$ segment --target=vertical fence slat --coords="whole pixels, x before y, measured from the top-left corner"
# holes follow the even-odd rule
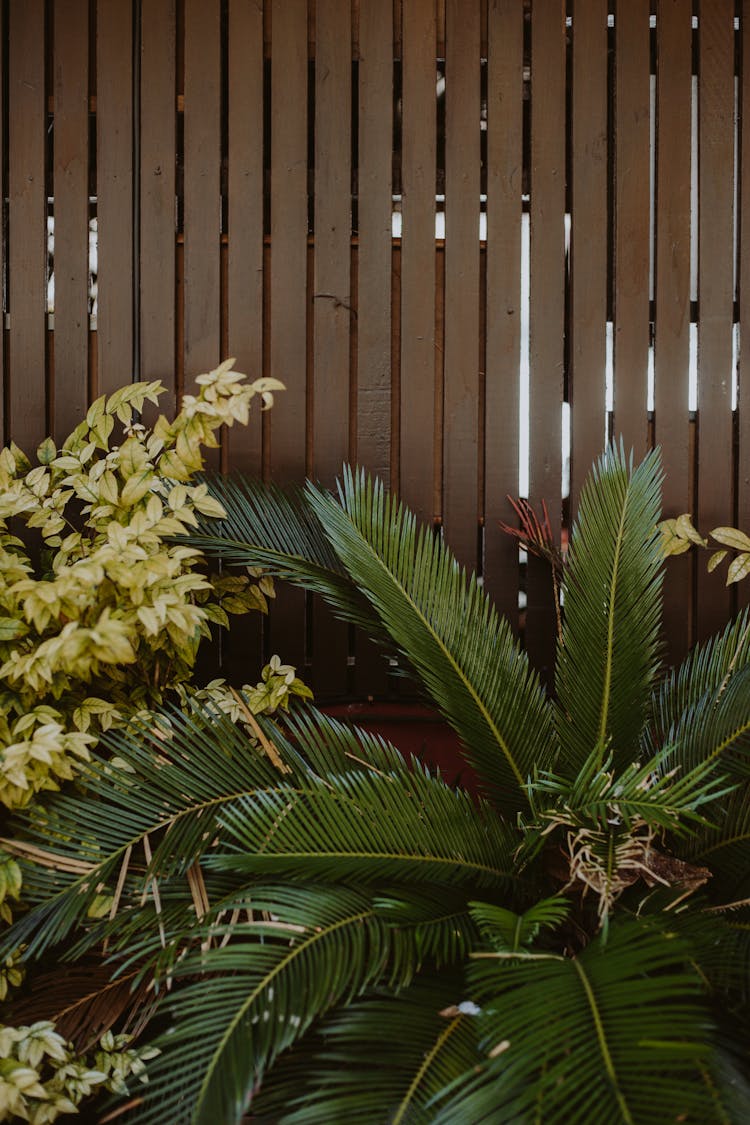
[[[739,308],[740,330],[739,376],[738,489],[737,503],[739,528],[750,534],[750,0],[743,0],[741,20],[742,51],[740,101],[740,147],[741,163],[739,171],[739,213],[741,238],[739,260]],[[750,605],[750,582],[746,581],[737,585],[738,600],[741,606]]]
[[[617,0],[615,19],[615,111],[614,134],[615,158],[614,217],[614,433],[616,440],[623,436],[626,450],[633,448],[638,459],[646,452],[648,436],[647,397],[649,330],[650,102],[649,0]]]
[[[565,261],[564,252],[565,182],[565,3],[561,0],[546,0],[534,5],[532,16],[531,93],[530,286],[530,422],[529,499],[537,510],[544,498],[550,511],[553,528],[558,535],[561,521],[561,411],[562,407]],[[555,643],[555,616],[550,569],[544,561],[529,557],[527,579],[526,646],[532,661],[547,679],[553,674]]]
[[[2,205],[0,209],[2,220],[0,232],[0,276],[7,278],[7,258],[8,254],[5,201],[8,195],[8,188],[4,169],[8,138],[6,125],[7,119],[6,115],[7,109],[6,96],[8,76],[6,49],[0,50],[0,149],[3,171],[0,171],[0,189],[2,193]],[[6,436],[6,411],[5,404],[8,389],[6,383],[7,373],[5,359],[5,315],[8,299],[4,296],[0,296],[0,443],[5,444]],[[4,0],[0,0],[0,27],[6,27],[6,6]]]
[[[337,0],[316,0],[315,119],[315,207],[314,276],[312,300],[314,340],[313,379],[313,429],[312,444],[313,476],[331,488],[349,454],[349,399],[350,331],[352,315],[350,264],[351,216],[351,45],[350,7]],[[341,695],[346,691],[348,628],[335,620],[327,607],[316,599],[313,615],[313,689],[321,696]]]
[[[521,254],[523,127],[523,10],[514,0],[490,0],[488,11],[487,208],[486,287],[485,480],[485,543],[484,572],[485,588],[516,630],[518,626],[518,550],[515,541],[500,530],[499,522],[513,523],[513,512],[505,497],[518,494],[519,422],[519,377],[521,330]]]
[[[571,189],[570,374],[571,430],[570,506],[571,520],[575,518],[581,488],[596,457],[601,453],[605,439],[605,390],[607,285],[607,0],[576,0],[573,12],[571,128]]]
[[[227,355],[235,357],[237,369],[246,373],[251,380],[263,375],[264,259],[263,203],[265,190],[263,161],[264,107],[263,7],[240,0],[230,0],[228,14],[228,156]],[[222,673],[235,682],[243,683],[252,678],[261,662],[262,620],[256,613],[235,623],[222,640]],[[229,470],[260,477],[262,470],[262,415],[259,404],[255,404],[247,427],[232,426],[225,438]],[[278,395],[277,409],[284,410],[285,395]]]
[[[357,206],[357,276],[356,367],[357,388],[354,454],[357,462],[389,485],[391,480],[392,402],[391,362],[392,338],[392,167],[393,123],[391,114],[384,114],[382,107],[393,105],[393,13],[390,4],[384,7],[376,0],[359,0],[359,52]],[[387,690],[387,668],[382,654],[362,633],[356,633],[355,695],[383,695]]]
[[[271,145],[271,333],[270,348],[271,374],[284,382],[287,389],[270,416],[270,468],[275,481],[283,482],[302,480],[306,469],[307,249],[307,0],[275,0],[272,10]],[[304,629],[304,598],[297,590],[281,589],[270,619],[271,648],[301,669],[305,658]]]
[[[262,7],[231,0],[228,15],[228,288],[227,296],[228,354],[236,358],[238,369],[254,379],[263,375],[263,200],[264,196],[263,143],[264,77]],[[229,468],[257,476],[261,474],[262,422],[260,410],[257,406],[247,428],[233,427],[227,434]],[[279,410],[285,406],[283,394],[279,399]]]
[[[435,210],[436,154],[436,29],[434,0],[415,0],[403,5],[402,154],[401,346],[400,493],[421,520],[431,521],[435,514],[432,468],[435,457],[435,293],[436,289]]]
[[[52,432],[59,444],[86,414],[88,395],[88,248],[88,160],[89,68],[88,0],[74,0],[64,4],[57,0],[55,7],[54,32],[54,299],[55,326],[54,339],[55,368],[60,382],[53,397]]]
[[[478,513],[479,288],[480,108],[480,14],[478,4],[466,6],[458,0],[448,0],[446,11],[446,193],[444,385],[443,463],[444,471],[443,524],[448,543],[462,565],[472,570],[477,567]]]
[[[44,0],[30,0],[24,4],[13,3],[10,7],[9,128],[9,305],[10,314],[9,436],[30,455],[47,432],[45,373],[46,249],[45,142],[46,123],[44,46],[45,42]]]
[[[184,193],[185,260],[184,303],[184,365],[186,388],[197,375],[215,367],[220,358],[220,301],[221,285],[220,252],[221,217],[220,173],[221,103],[220,0],[185,0]]]
[[[665,515],[674,516],[690,511],[689,418],[688,376],[690,319],[691,97],[691,0],[660,0],[657,15],[658,56],[657,63],[656,199],[654,393],[656,442],[661,446],[664,471],[663,506]],[[664,595],[664,629],[672,664],[688,651],[691,592],[691,559],[686,555],[670,560]]]
[[[110,393],[133,378],[133,195],[132,0],[99,0],[97,7],[97,202],[98,234],[97,393]]]
[[[175,163],[176,23],[175,0],[153,0],[142,7],[141,44],[140,189],[140,377],[146,380],[161,379],[168,391],[160,401],[160,409],[171,417],[176,407],[178,394],[175,349]]]
[[[699,10],[699,270],[698,287],[699,309],[698,350],[698,492],[697,523],[704,534],[716,526],[733,523],[731,381],[732,369],[733,276],[734,97],[733,32],[734,4],[729,0],[703,1]],[[731,604],[722,567],[708,576],[702,557],[698,563],[698,601],[696,617],[698,640],[724,625]]]
[[[390,5],[384,10],[377,0],[361,0],[359,43],[358,269],[357,336],[357,421],[356,450],[358,462],[389,483],[390,475],[391,353],[391,265],[392,181],[391,168],[393,128],[391,115],[383,113],[383,105],[391,106],[393,99],[393,25]]]

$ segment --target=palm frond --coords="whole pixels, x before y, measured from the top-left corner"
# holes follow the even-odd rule
[[[557,768],[577,772],[594,750],[601,764],[610,752],[618,766],[632,760],[647,718],[649,699],[657,670],[663,560],[656,526],[659,515],[661,472],[657,453],[649,455],[636,469],[627,464],[623,451],[610,447],[594,468],[582,492],[578,518],[573,530],[564,585],[565,622],[557,663],[558,717],[561,758]]]
[[[392,639],[419,676],[428,693],[462,739],[468,759],[479,774],[482,787],[502,809],[514,811],[525,803],[525,780],[535,762],[550,762],[553,754],[551,723],[547,704],[540,684],[505,621],[501,620],[473,577],[468,579],[442,541],[428,527],[418,530],[414,516],[386,494],[381,484],[345,468],[339,501],[308,487],[310,501],[341,561],[374,607]]]
[[[647,745],[652,752],[669,742],[670,733],[678,724],[682,717],[729,684],[734,677],[742,672],[750,662],[750,606],[739,614],[722,632],[693,648],[681,665],[669,673],[655,690],[651,707],[651,720],[646,732]]]
[[[205,1123],[238,1121],[247,1108],[253,1091],[277,1055],[296,1041],[317,1017],[336,1004],[346,1003],[368,985],[383,979],[392,980],[391,951],[398,934],[375,916],[368,896],[352,889],[317,886],[276,888],[264,896],[258,891],[257,907],[273,916],[273,921],[233,926],[233,942],[223,948],[209,948],[178,963],[177,974],[189,977],[198,973],[210,977],[177,990],[167,1006],[171,1024],[161,1042],[168,1049],[149,1067],[149,1085],[143,1105],[133,1119],[145,1125],[162,1125],[166,1121]],[[404,966],[405,976],[393,985],[406,984],[415,966]]]
[[[495,949],[510,952],[518,952],[535,940],[542,929],[559,927],[570,911],[570,903],[564,896],[556,895],[539,901],[522,913],[518,914],[494,903],[472,902],[470,906],[471,916],[479,928],[485,940]]]
[[[227,516],[222,520],[200,516],[197,530],[186,533],[188,543],[210,557],[219,558],[230,564],[263,568],[267,573],[323,595],[335,611],[346,620],[360,625],[368,634],[383,641],[387,640],[370,605],[352,583],[324,532],[323,526],[306,493],[299,488],[285,489],[238,475],[228,478],[217,475],[206,479],[212,495],[223,505]]]
[[[86,793],[62,792],[51,797],[43,812],[32,809],[21,821],[17,839],[3,841],[3,846],[22,860],[25,900],[36,905],[3,935],[0,945],[4,955],[23,944],[28,960],[60,942],[86,920],[96,899],[104,893],[114,894],[119,880],[127,879],[131,899],[150,894],[154,877],[184,872],[214,838],[219,808],[257,788],[275,788],[281,776],[271,761],[226,717],[210,711],[187,716],[173,709],[151,725],[137,724],[125,732],[108,732],[102,741],[121,761],[119,768],[103,757],[95,756],[79,770]],[[290,769],[299,764],[292,756]],[[150,853],[144,849],[153,840]]]
[[[476,1043],[476,1021],[459,1007],[465,993],[460,976],[443,975],[419,980],[398,996],[378,996],[358,1001],[327,1019],[312,1042],[304,1041],[281,1059],[252,1105],[254,1111],[286,1125],[330,1125],[334,1122],[360,1123],[387,1122],[392,1125],[431,1125],[442,1091],[453,1079],[480,1061]]]
[[[710,1020],[700,997],[700,977],[688,968],[687,948],[676,938],[669,940],[632,920],[612,925],[607,943],[597,938],[575,959],[540,953],[521,955],[489,954],[475,961],[469,971],[472,995],[482,1009],[477,1018],[485,1060],[479,1072],[468,1072],[448,1104],[434,1116],[438,1123],[524,1120],[544,1121],[545,1125],[601,1125],[602,1121],[632,1125],[661,1125],[687,1114],[691,1120],[713,1121],[713,1104],[702,1074],[711,1067]]]
[[[714,687],[709,688],[681,714],[665,733],[666,740],[674,746],[676,759],[684,769],[692,769],[703,763],[716,761],[732,780],[747,780],[750,776],[750,666],[749,663]]]
[[[505,886],[514,879],[513,854],[517,841],[514,833],[487,804],[476,806],[469,794],[453,789],[415,764],[412,770],[382,774],[361,768],[331,779],[313,779],[256,791],[226,806],[221,814],[222,848],[204,856],[207,869],[255,876],[284,873],[287,878],[333,879],[363,885],[395,880],[407,882],[434,882],[448,886]]]
[[[689,841],[685,853],[691,860],[708,865],[712,869],[711,895],[713,902],[730,902],[740,900],[750,896],[750,805],[746,785],[736,792],[725,802],[723,814],[715,825]]]

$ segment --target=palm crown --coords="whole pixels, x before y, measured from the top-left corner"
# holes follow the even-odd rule
[[[155,988],[163,1054],[152,1065],[149,1092],[132,1112],[139,1122],[237,1122],[247,1110],[287,1123],[639,1123],[744,1121],[747,1113],[747,977],[750,924],[750,814],[747,797],[750,738],[750,616],[746,612],[675,671],[663,672],[659,658],[662,561],[659,543],[660,468],[655,454],[635,468],[613,448],[599,461],[583,493],[566,569],[554,699],[546,695],[506,622],[499,618],[476,579],[463,574],[443,542],[365,475],[346,470],[336,498],[312,486],[293,497],[242,481],[213,482],[228,517],[190,536],[202,550],[301,583],[398,654],[458,733],[480,784],[475,798],[378,738],[305,708],[260,725],[253,745],[227,718],[196,706],[192,714],[168,713],[107,739],[116,761],[95,758],[86,773],[87,793],[55,796],[42,818],[28,820],[25,885],[37,904],[10,932],[31,958],[62,942],[73,959],[105,941],[116,975]],[[107,916],[92,920],[92,904],[107,894]]]

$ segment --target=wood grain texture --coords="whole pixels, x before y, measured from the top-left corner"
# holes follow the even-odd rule
[[[660,0],[657,16],[656,197],[654,393],[656,443],[661,447],[664,472],[663,509],[665,516],[675,516],[691,510],[689,448],[689,413],[690,251],[691,103],[692,93],[691,62],[691,0]],[[669,662],[674,663],[686,653],[690,641],[691,557],[683,556],[670,560],[664,594],[664,620]]]
[[[227,287],[228,355],[236,357],[236,367],[254,380],[263,374],[263,197],[263,119],[264,111],[263,14],[262,5],[241,0],[230,0],[228,16],[228,282]],[[229,468],[260,476],[262,465],[262,418],[259,408],[254,411],[248,427],[232,427],[226,439]],[[278,399],[278,409],[284,410],[284,395]]]
[[[479,406],[479,278],[480,114],[480,16],[478,5],[467,6],[458,0],[446,0],[446,177],[445,302],[443,410],[443,526],[447,542],[462,565],[471,570],[477,569],[479,478],[478,416]]]
[[[47,241],[45,171],[46,102],[45,95],[45,16],[43,0],[31,0],[26,4],[11,3],[9,14],[10,49],[8,94],[9,98],[9,267],[10,355],[9,388],[5,398],[8,404],[7,435],[31,455],[48,431],[45,361],[46,301],[46,249]]]
[[[184,361],[186,389],[192,389],[192,381],[197,375],[212,369],[220,361],[220,301],[221,289],[220,266],[221,206],[220,170],[221,100],[220,0],[185,0],[184,218],[185,234],[184,325]]]
[[[270,468],[273,478],[280,483],[303,480],[306,466],[307,325],[307,5],[305,0],[274,0],[272,11],[271,103],[272,107],[271,179],[270,374],[282,380],[286,387],[282,403],[270,413]],[[270,618],[271,649],[301,669],[306,659],[304,597],[298,591],[282,590]]]
[[[359,14],[359,124],[358,218],[357,385],[356,460],[390,484],[391,456],[391,310],[392,118],[382,112],[383,104],[391,105],[393,98],[393,25],[390,4],[385,9],[377,0],[361,0]]]
[[[545,499],[555,533],[558,537],[561,523],[561,418],[563,387],[565,280],[564,229],[565,201],[565,3],[560,0],[547,0],[535,4],[532,15],[531,64],[530,319],[530,422],[529,499],[536,509]],[[554,668],[555,615],[549,566],[539,559],[529,558],[527,577],[526,646],[532,661],[548,681]]]
[[[521,343],[521,248],[523,153],[523,13],[515,0],[490,0],[488,14],[488,113],[486,290],[485,425],[485,494],[484,569],[485,587],[500,610],[518,630],[518,549],[515,541],[500,530],[499,522],[513,523],[513,512],[506,495],[518,495],[520,347]]]
[[[170,417],[176,409],[179,392],[175,350],[176,320],[175,247],[176,243],[175,176],[176,131],[175,104],[176,78],[176,0],[153,0],[142,7],[140,80],[141,84],[140,146],[140,377],[147,380],[160,379],[168,390],[160,401],[160,409]]]
[[[700,5],[698,114],[699,118],[699,267],[698,292],[700,315],[698,335],[698,493],[697,524],[705,533],[715,526],[733,523],[731,386],[732,374],[733,276],[734,233],[733,206],[734,133],[733,5],[730,0],[715,0]],[[724,586],[725,576],[720,569],[709,575],[698,565],[697,639],[705,638],[725,623],[731,606],[730,593]]]
[[[88,344],[89,322],[88,268],[89,246],[88,155],[89,99],[89,6],[87,0],[72,0],[69,4],[57,0],[54,11],[54,157],[53,180],[54,204],[54,356],[57,375],[52,400],[52,433],[59,444],[85,416],[88,400]]]
[[[618,0],[615,17],[615,71],[614,300],[614,436],[623,438],[626,450],[633,449],[638,459],[645,453],[647,446],[647,395],[649,328],[649,279],[650,117],[649,0]]]
[[[98,250],[98,302],[97,325],[98,378],[97,393],[110,393],[133,379],[134,341],[133,168],[133,76],[132,57],[133,19],[132,0],[97,0],[97,188]]]
[[[312,389],[313,427],[312,461],[314,478],[331,489],[350,453],[349,422],[350,331],[353,316],[350,268],[351,216],[351,29],[349,5],[342,5],[339,0],[316,0],[314,270],[312,301],[314,349]],[[328,697],[346,694],[348,626],[336,621],[326,606],[316,599],[313,612],[313,686],[317,696]]]
[[[746,347],[750,336],[750,0],[743,0],[741,16],[741,67],[739,103],[740,123],[739,216],[740,220],[739,273],[739,311],[741,344],[739,361],[738,490],[737,501],[738,525],[747,532],[750,527],[750,348]],[[742,606],[750,605],[750,582],[745,581],[737,586],[738,603]]]
[[[605,392],[607,285],[607,0],[576,0],[573,12],[571,126],[571,151],[570,320],[570,366],[571,440],[570,505],[571,521],[575,518],[581,489],[595,459],[601,454],[605,441]]]
[[[430,522],[435,515],[433,470],[436,446],[435,387],[435,308],[436,268],[435,245],[436,122],[436,30],[434,0],[415,0],[403,5],[402,188],[401,299],[400,340],[400,494],[421,520]]]

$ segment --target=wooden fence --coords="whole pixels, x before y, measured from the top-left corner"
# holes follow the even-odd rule
[[[49,431],[61,438],[81,417],[90,398],[136,378],[162,378],[174,404],[193,376],[234,354],[242,371],[278,375],[288,388],[272,412],[225,439],[220,466],[291,481],[310,474],[330,485],[344,459],[357,460],[383,476],[424,518],[438,524],[464,564],[477,568],[541,668],[551,665],[552,611],[546,570],[532,559],[522,573],[516,548],[497,526],[512,515],[505,496],[524,487],[535,505],[545,498],[559,536],[606,433],[620,435],[639,456],[656,440],[664,450],[666,512],[692,511],[700,528],[737,522],[750,529],[750,349],[738,345],[750,308],[750,156],[750,3],[723,0],[271,0],[2,0],[2,94],[4,346],[0,351],[4,434],[29,449]],[[379,659],[320,607],[291,594],[264,628],[263,645],[303,668],[314,658],[314,682],[324,697],[383,692],[388,681]],[[667,590],[668,642],[672,656],[724,621],[734,605],[720,577],[683,558],[671,562]],[[255,676],[259,638],[254,624],[224,644],[224,665],[236,675]],[[563,440],[570,423],[569,490]]]

